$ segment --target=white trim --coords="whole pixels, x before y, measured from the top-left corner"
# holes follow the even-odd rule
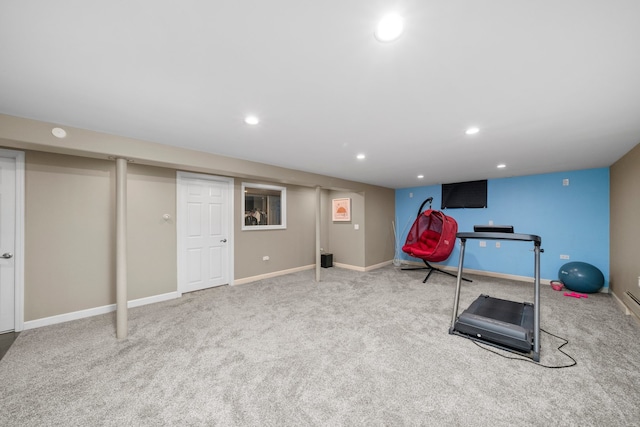
[[[301,271],[307,270],[316,268],[314,263],[310,265],[284,270],[253,276],[241,279],[237,279],[234,283],[234,285],[241,285],[251,283],[262,279],[266,279],[280,276]]]
[[[334,262],[334,264],[333,262],[334,267],[342,268],[355,271],[364,272],[366,271],[365,267],[356,266],[352,265]]]
[[[25,200],[25,152],[6,149],[0,149],[0,156],[15,159],[15,232],[14,255],[14,331],[18,332],[24,330],[24,241],[25,237],[24,230]]]
[[[381,268],[392,264],[393,260],[388,260],[380,263],[365,267],[356,266],[347,264],[339,263],[334,262],[334,266],[340,268],[356,271],[363,272],[367,272]]]
[[[287,212],[286,194],[287,188],[282,186],[277,186],[273,185],[242,182],[241,185],[241,230],[245,231],[266,230],[286,229],[286,210]],[[281,195],[281,210],[280,214],[281,218],[281,223],[272,225],[259,225],[245,226],[245,217],[244,217],[246,210],[245,203],[246,199],[245,195],[246,187],[261,189],[274,190],[280,191]]]
[[[625,315],[630,315],[634,314],[629,308],[615,293],[611,293],[614,299],[618,304],[620,308],[621,308]]]
[[[112,304],[103,306],[52,316],[24,322],[24,330],[32,329],[66,322],[114,312],[116,309],[116,304]],[[177,291],[128,301],[127,308],[133,308],[154,303],[175,299],[180,297]]]
[[[48,317],[38,319],[24,322],[24,330],[27,330],[51,325],[80,319],[108,313],[116,310],[116,304],[112,304],[110,305],[104,306],[72,312]]]
[[[182,237],[185,233],[185,224],[183,220],[182,207],[186,205],[185,195],[181,190],[185,180],[192,179],[197,179],[213,181],[224,182],[228,184],[229,233],[228,244],[228,284],[233,286],[235,269],[234,250],[234,195],[235,191],[234,178],[212,175],[181,171],[177,171],[176,176],[176,198],[177,204],[176,211],[177,219],[176,223],[177,243],[177,291],[179,295],[182,295],[185,285],[184,281],[186,265],[185,253],[186,243]]]
[[[624,308],[626,314],[632,316],[637,320],[640,321],[640,311],[638,311],[636,302],[625,293],[623,294],[623,298],[619,299],[613,292],[612,294],[616,299]]]
[[[384,262],[372,265],[365,267],[365,270],[366,272],[378,269],[392,264],[393,260],[389,260]]]
[[[150,304],[166,301],[179,298],[182,296],[176,291],[172,292],[166,293],[148,297],[141,298],[133,300],[128,301],[127,306],[129,308],[134,308]]]

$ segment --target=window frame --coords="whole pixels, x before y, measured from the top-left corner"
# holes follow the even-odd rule
[[[246,182],[242,182],[241,189],[241,231],[272,230],[286,229],[286,187],[266,184],[262,184]],[[280,224],[258,225],[246,225],[245,219],[246,217],[246,202],[247,192],[252,189],[276,191],[280,192]]]

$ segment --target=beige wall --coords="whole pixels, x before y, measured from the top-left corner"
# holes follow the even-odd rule
[[[128,166],[127,183],[127,209],[128,300],[137,299],[176,291],[177,285],[176,196],[176,170],[137,165],[131,162]],[[170,220],[163,219],[164,214],[170,214]]]
[[[394,221],[395,213],[395,191],[390,189],[378,189],[365,192],[365,204],[364,209],[366,214],[365,243],[365,262],[366,266],[376,265],[393,259],[394,255],[394,238],[392,221]]]
[[[325,252],[333,253],[333,262],[344,264],[356,267],[365,268],[391,261],[394,256],[394,242],[392,222],[395,215],[395,190],[377,187],[362,193],[335,191],[330,191],[323,196],[323,216],[325,220],[322,225],[327,231]],[[336,198],[351,198],[352,218],[350,222],[333,222],[331,213],[332,201]],[[360,229],[354,228],[357,223]]]
[[[334,262],[365,268],[378,265],[392,260],[394,256],[394,240],[392,222],[395,216],[395,190],[378,187],[359,193],[335,191],[331,191],[327,194],[324,209],[326,211],[329,247],[326,252],[332,252]],[[331,216],[331,200],[335,198],[350,198],[352,206],[352,220],[348,222],[333,222]],[[360,229],[354,228],[357,223]]]
[[[26,188],[25,193],[25,321],[107,305],[115,303],[115,166],[113,162],[80,157],[27,151],[25,173]],[[128,299],[132,300],[176,291],[176,242],[175,219],[176,199],[175,170],[130,164],[128,176]],[[166,212],[173,218],[167,222],[161,218]]]
[[[115,266],[115,247],[114,182],[115,166],[113,162],[27,151],[25,158],[25,262],[24,308],[25,321],[106,305],[115,302],[114,272]]]
[[[51,124],[0,114],[0,146],[26,151],[25,222],[25,322],[115,304],[115,163],[108,159],[118,155],[135,160],[128,165],[128,300],[134,300],[177,291],[176,218],[176,170],[180,170],[232,177],[235,181],[234,279],[239,280],[315,264],[316,185],[321,188],[321,222],[320,247],[333,254],[335,262],[363,268],[392,260],[393,252],[390,224],[394,216],[394,191],[376,186],[166,146],[154,143],[67,127],[68,137],[61,141],[51,136]],[[240,186],[243,181],[285,185],[287,189],[287,230],[242,231],[240,219]],[[352,222],[335,224],[331,219],[331,199],[349,196],[352,200]],[[266,255],[270,257],[269,262],[261,259]],[[170,214],[168,222],[161,217]]]
[[[26,157],[25,321],[115,304],[115,193],[115,166],[113,161],[58,154],[28,151]],[[134,300],[177,291],[176,216],[176,170],[129,163],[127,176],[128,224],[128,300]],[[393,249],[390,223],[393,216],[393,190],[379,189],[366,194],[321,190],[321,247],[334,254],[334,261],[362,268],[393,259]],[[241,179],[235,179],[234,209],[236,217],[234,223],[235,279],[239,280],[315,264],[315,188],[287,185],[287,228],[283,230],[242,231],[240,218],[241,208]],[[352,221],[345,223],[331,221],[331,199],[346,197],[352,198]],[[166,213],[171,217],[168,221],[163,218]],[[269,261],[262,261],[263,256],[269,256]],[[359,224],[359,230],[354,230],[354,224]]]
[[[364,207],[365,209],[364,196],[362,193],[352,193],[348,192],[332,191],[328,200],[329,206],[329,232],[330,250],[333,255],[333,259],[334,263],[339,263],[362,268],[366,267],[365,258],[365,232],[366,228]],[[347,222],[338,221],[336,222],[332,221],[331,213],[331,200],[338,198],[351,198],[351,221]],[[354,226],[357,224],[360,227],[357,231]]]
[[[234,233],[235,237],[234,253],[235,261],[235,276],[236,280],[315,264],[315,219],[316,193],[314,188],[286,185],[287,229],[269,230],[242,230],[241,213],[241,188],[242,180],[236,180],[234,200],[236,217],[234,221],[235,227]],[[263,256],[269,256],[269,261],[263,261]],[[250,181],[254,183],[270,183],[259,181]]]
[[[640,223],[638,219],[640,210],[640,144],[611,166],[610,171],[610,290],[633,311],[636,315],[640,316],[640,306],[625,294],[629,291],[640,300],[640,288],[638,284],[640,273],[640,253],[637,248],[640,240]]]

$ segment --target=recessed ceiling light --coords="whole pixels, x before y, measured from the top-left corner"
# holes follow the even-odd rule
[[[245,123],[251,125],[257,125],[260,121],[258,117],[253,115],[248,115],[250,116],[245,117]]]
[[[67,136],[67,132],[63,129],[58,127],[54,128],[51,131],[54,136],[61,139],[66,137]]]
[[[424,177],[424,175],[420,174],[421,175],[417,175],[418,180],[419,179],[423,179]]]
[[[506,166],[506,164],[499,164],[498,163],[497,168],[505,168]]]
[[[397,14],[393,13],[385,16],[380,20],[376,28],[375,36],[378,41],[384,42],[388,42],[393,41],[400,37],[404,29],[404,25],[402,17]]]
[[[470,127],[464,132],[468,135],[473,135],[478,133],[480,129],[476,127]]]
[[[358,160],[362,160],[365,159],[366,155],[365,157],[365,154],[358,154],[357,157]]]

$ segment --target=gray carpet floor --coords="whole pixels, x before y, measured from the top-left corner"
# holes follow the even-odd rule
[[[402,271],[391,266],[364,273],[335,268],[322,269],[322,282],[314,283],[312,270],[233,287],[221,287],[188,294],[179,299],[132,309],[129,313],[129,338],[115,339],[115,313],[22,332],[0,363],[0,426],[173,426],[356,426],[520,426],[640,426],[640,326],[636,318],[624,315],[611,295],[594,293],[586,299],[574,299],[543,285],[541,300],[542,328],[570,340],[564,349],[579,362],[567,369],[548,369],[533,363],[501,357],[464,338],[448,334],[456,279],[436,273],[423,285],[423,271]],[[462,286],[461,309],[469,305],[480,293],[516,301],[533,301],[532,285],[479,276],[471,276],[475,282]],[[542,333],[541,364],[559,366],[572,362],[556,349],[564,341]]]

